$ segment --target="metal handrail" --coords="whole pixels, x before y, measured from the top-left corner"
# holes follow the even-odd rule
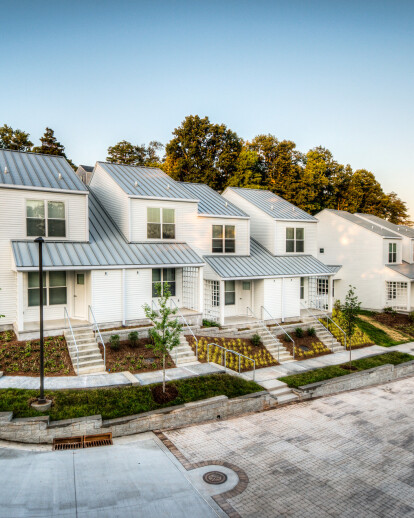
[[[263,314],[263,310],[267,313],[271,320],[274,320],[276,325],[281,329],[290,340],[292,344],[293,358],[294,361],[295,357],[295,343],[293,339],[289,333],[284,329],[284,327],[279,324],[276,320],[264,306],[261,306],[262,312]]]
[[[187,321],[181,312],[176,303],[174,300],[175,299],[170,299],[170,303],[173,303],[176,308],[178,313],[186,326],[190,332],[193,337],[195,341],[196,349],[196,358],[198,362],[198,341],[194,333],[190,327]]]
[[[324,326],[331,335],[332,337],[332,348],[335,337],[331,331],[330,331],[328,326],[328,321],[329,321],[335,325],[344,336],[344,341],[345,349],[346,351],[346,347],[347,339],[345,331],[332,319],[326,314],[322,312],[321,311],[322,316],[326,318],[327,320],[327,325],[325,326]],[[320,323],[320,319],[312,313],[308,307],[303,303],[301,302],[302,307],[307,310],[310,315]]]
[[[233,353],[239,357],[239,375],[241,372],[241,362],[240,357],[242,356],[249,360],[249,361],[253,362],[253,381],[255,381],[255,360],[231,349],[228,349],[222,346],[215,343],[208,343],[207,346],[207,362],[209,362],[209,345],[213,345],[223,350],[224,350],[224,363],[225,373],[227,369],[226,363],[227,365],[227,352]],[[221,355],[221,361],[223,365],[223,351]]]
[[[92,308],[89,304],[88,309],[88,310],[92,316],[93,320],[94,328],[93,330],[95,335],[95,341],[96,339],[96,331],[98,334],[104,350],[104,366],[106,371],[106,349],[105,344],[103,339],[98,325]]]
[[[70,321],[70,320],[67,309],[68,308],[64,307],[64,312],[65,326],[66,328],[66,320],[68,320],[69,327],[71,332],[74,343],[76,349],[77,355],[77,375],[79,375],[79,351],[74,334]]]
[[[277,360],[279,364],[280,362],[280,344],[278,340],[276,342],[275,338],[266,325],[263,320],[257,318],[253,312],[250,307],[247,307],[247,314],[250,312],[253,318],[254,318],[259,322],[261,323],[263,327],[270,336],[277,344]]]

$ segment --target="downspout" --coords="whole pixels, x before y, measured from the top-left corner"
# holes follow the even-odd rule
[[[282,277],[281,296],[281,316],[282,324],[285,320],[285,279],[286,278]]]
[[[126,274],[126,270],[122,268],[122,325],[125,326],[126,324]]]

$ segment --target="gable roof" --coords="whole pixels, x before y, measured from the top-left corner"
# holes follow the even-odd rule
[[[324,209],[324,211],[332,213],[347,220],[360,226],[372,232],[385,238],[402,239],[399,235],[391,231],[365,219],[360,217],[356,214],[352,214],[348,212],[339,210],[331,209]]]
[[[77,176],[65,158],[60,156],[41,154],[0,149],[0,187],[21,187],[39,189],[46,189],[87,192],[86,187]],[[7,166],[7,172],[4,171]]]
[[[267,190],[233,187],[229,187],[225,190],[231,190],[276,220],[299,221],[304,221],[317,222],[316,218],[279,196]]]
[[[126,267],[135,268],[155,266],[200,266],[205,263],[187,243],[166,243],[154,242],[128,243],[118,228],[94,194],[90,190],[89,201],[89,242],[45,241],[43,248],[43,260],[45,269],[78,268],[91,268]],[[38,267],[38,245],[32,241],[22,240],[20,241],[12,241],[12,247],[15,263],[18,270],[30,270]]]
[[[195,183],[179,182],[193,198],[199,199],[198,209],[198,213],[201,214],[219,216],[230,216],[240,218],[250,218],[247,214],[235,205],[221,196],[220,194],[205,184]]]
[[[180,183],[175,181],[160,169],[153,167],[145,167],[131,166],[105,162],[96,162],[102,169],[111,176],[114,181],[119,185],[124,192],[130,196],[148,198],[148,197],[183,200],[186,201],[196,201]]]
[[[374,223],[384,227],[405,237],[414,238],[414,228],[404,225],[397,225],[386,220],[378,217],[374,215],[362,213],[357,213],[356,215],[364,219],[368,219]]]
[[[310,255],[294,255],[274,256],[265,248],[251,237],[250,246],[250,256],[203,256],[206,262],[222,279],[258,278],[320,275],[324,276],[333,274],[330,268],[314,257]]]
[[[400,274],[412,280],[414,280],[414,263],[409,263],[405,261],[402,261],[402,264],[391,265],[387,265],[387,267]],[[410,289],[410,286],[407,288]]]

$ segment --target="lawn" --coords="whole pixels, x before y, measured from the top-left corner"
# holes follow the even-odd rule
[[[399,344],[405,342],[393,340],[384,330],[380,329],[373,324],[359,318],[358,317],[357,322],[358,327],[367,335],[368,335],[372,342],[379,346],[388,347]]]
[[[177,405],[222,395],[232,398],[264,390],[253,381],[247,381],[233,376],[222,374],[217,374],[188,379],[184,379],[172,382],[178,390],[178,395],[174,401],[161,405],[156,403],[152,397],[151,386],[133,386],[99,389],[50,391],[46,390],[46,397],[53,400],[54,404],[49,412],[41,414],[30,407],[30,402],[38,396],[38,391],[19,389],[0,389],[0,412],[13,411],[15,417],[30,417],[42,415],[50,415],[51,420],[69,419],[101,414],[104,419],[133,415],[163,407]]]
[[[346,375],[352,373],[348,370],[340,365],[336,365],[313,370],[303,373],[279,378],[280,381],[287,383],[289,387],[296,388],[305,385]],[[355,372],[365,370],[387,364],[399,365],[398,364],[414,360],[414,356],[405,353],[397,352],[390,352],[353,361],[352,365],[357,368]],[[346,367],[350,364],[342,364]]]

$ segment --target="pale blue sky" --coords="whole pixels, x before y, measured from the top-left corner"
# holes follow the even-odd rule
[[[373,171],[387,192],[393,190],[408,203],[414,218],[414,168],[413,163],[414,123],[414,2],[410,1],[231,1],[180,1],[90,2],[86,1],[50,2],[0,2],[2,22],[0,32],[1,53],[0,122],[29,131],[35,144],[47,125],[53,128],[73,162],[90,164],[106,158],[107,147],[124,138],[138,144],[155,139],[165,143],[171,138],[171,132],[189,114],[209,115],[211,121],[224,123],[247,140],[260,133],[272,133],[279,138],[293,139],[302,152],[320,144],[329,148],[339,162]]]

